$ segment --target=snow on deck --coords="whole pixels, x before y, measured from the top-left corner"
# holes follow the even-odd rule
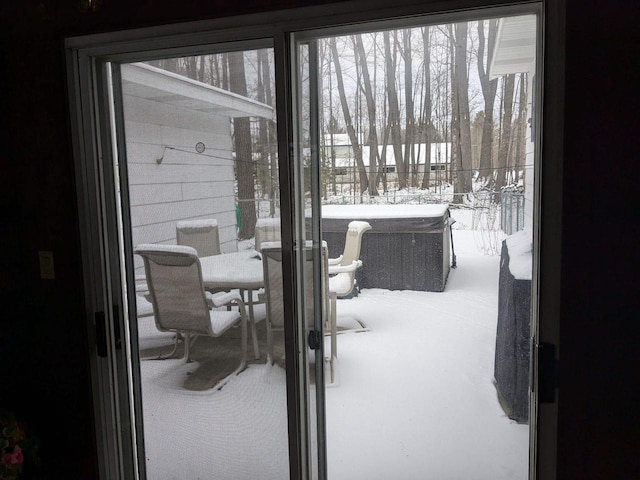
[[[472,230],[454,231],[458,267],[451,271],[445,292],[391,291],[365,288],[356,298],[337,300],[338,320],[356,317],[364,321],[371,330],[363,333],[346,333],[338,336],[338,385],[326,389],[328,476],[331,480],[526,479],[528,474],[529,427],[510,420],[500,407],[493,381],[498,301],[499,256],[486,256],[478,252]],[[185,390],[182,385],[188,373],[198,368],[198,363],[186,364],[182,360],[142,361],[141,370],[148,477],[159,480],[181,478],[268,480],[288,478],[288,451],[285,371],[276,365],[251,365],[243,373],[230,379],[223,389],[200,392]]]

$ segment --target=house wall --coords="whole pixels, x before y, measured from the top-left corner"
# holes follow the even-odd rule
[[[237,251],[233,161],[229,117],[213,116],[190,110],[182,109],[141,98],[124,95],[124,108],[133,244],[146,243],[176,244],[176,222],[180,220],[214,218],[218,221],[221,246],[223,252]],[[195,151],[196,142],[203,142],[207,148],[202,155]],[[163,161],[159,164],[155,161],[163,155]],[[176,149],[164,149],[165,144]]]
[[[358,180],[358,170],[351,145],[338,145],[334,146],[336,170],[334,170],[336,183],[341,184],[352,184]],[[451,145],[444,143],[431,143],[430,167],[442,167],[446,170],[431,171],[430,186],[439,185],[447,180],[447,171],[451,157]],[[385,154],[387,168],[393,169],[387,172],[387,181],[395,183],[398,179],[395,158],[392,145],[388,145]],[[415,154],[419,163],[417,170],[421,180],[425,170],[425,160],[426,144],[415,144]],[[369,172],[369,151],[370,147],[365,145],[363,149],[362,156],[365,167]],[[325,147],[326,158],[331,158],[331,147]],[[383,147],[379,145],[380,156],[382,156]],[[340,136],[337,140],[344,140]],[[402,149],[404,155],[404,143]]]

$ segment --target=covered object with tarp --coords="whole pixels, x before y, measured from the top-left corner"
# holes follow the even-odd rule
[[[357,274],[359,288],[380,288],[394,290],[443,291],[450,270],[451,256],[451,238],[449,209],[447,205],[328,205],[322,207],[322,223],[323,239],[328,242],[330,256],[335,257],[342,253],[348,224],[353,220],[362,220],[368,222],[373,228],[363,236],[360,258],[364,264]]]

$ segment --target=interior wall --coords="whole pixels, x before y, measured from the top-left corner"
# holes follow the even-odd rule
[[[567,14],[563,192],[561,340],[559,423],[559,478],[616,479],[640,478],[640,425],[637,407],[640,403],[640,374],[637,341],[639,337],[637,298],[638,252],[636,239],[640,238],[638,223],[638,127],[640,71],[637,54],[629,50],[629,46],[639,44],[640,3],[633,0],[610,2],[583,0],[567,2]]]
[[[179,11],[171,0],[100,0],[96,11],[82,11],[88,0],[25,0],[0,4],[0,116],[2,181],[0,228],[2,239],[0,278],[3,312],[0,316],[0,405],[17,411],[40,436],[43,478],[96,478],[90,378],[88,366],[71,139],[69,135],[63,41],[64,36],[316,3],[311,0],[256,0],[242,3],[223,0],[181,2]],[[567,2],[566,69],[562,264],[561,345],[558,463],[559,478],[638,478],[638,361],[636,350],[638,323],[633,300],[637,293],[636,247],[638,235],[636,184],[637,163],[638,61],[630,46],[637,45],[638,4],[634,0],[600,1]],[[38,250],[53,250],[56,279],[39,279]]]

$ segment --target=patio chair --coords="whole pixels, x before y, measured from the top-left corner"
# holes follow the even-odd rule
[[[332,312],[336,312],[337,302],[337,298],[343,298],[349,296],[357,285],[355,276],[356,270],[362,266],[362,262],[359,258],[361,249],[361,242],[363,234],[372,228],[368,222],[362,221],[351,221],[348,226],[343,254],[336,258],[328,260],[328,272],[330,276],[328,286]],[[369,329],[361,320],[357,319],[356,320],[365,331]]]
[[[149,292],[147,284],[145,275],[136,275],[135,278],[136,303],[137,317],[141,318],[153,315],[153,310],[152,305],[149,299]]]
[[[190,362],[190,344],[199,336],[219,337],[232,327],[241,324],[241,349],[242,355],[238,373],[245,368],[247,352],[247,317],[243,300],[238,293],[226,293],[212,294],[204,291],[200,261],[195,249],[187,246],[140,244],[133,251],[143,258],[149,297],[152,304],[156,327],[162,332],[176,332],[176,339],[173,351],[166,358],[173,356],[176,352],[179,340],[183,336],[185,350],[183,358]],[[216,310],[215,307],[226,307],[230,305],[236,306],[238,310]]]
[[[281,233],[280,218],[261,218],[256,221],[255,230],[255,250],[259,252],[261,251],[261,245],[265,242],[275,242],[281,240]]]
[[[217,219],[204,219],[202,220],[188,220],[178,221],[176,225],[176,241],[178,245],[190,246],[195,249],[200,257],[216,255],[221,253]]]
[[[282,252],[280,242],[265,242],[262,246],[262,252],[265,286],[262,294],[266,299],[268,360],[271,364],[275,361],[273,331],[284,329],[283,292],[282,263]],[[328,361],[330,369],[330,382],[335,383],[335,361],[337,357],[336,332],[335,317],[331,311],[327,295],[327,249],[325,244],[322,249],[322,295],[324,303],[322,310],[324,331],[331,336],[331,348],[329,357],[324,360]],[[304,283],[306,304],[305,318],[307,329],[312,330],[314,326],[314,305],[312,301],[314,297],[313,292],[313,259],[312,250],[309,245],[305,250],[305,279]]]

